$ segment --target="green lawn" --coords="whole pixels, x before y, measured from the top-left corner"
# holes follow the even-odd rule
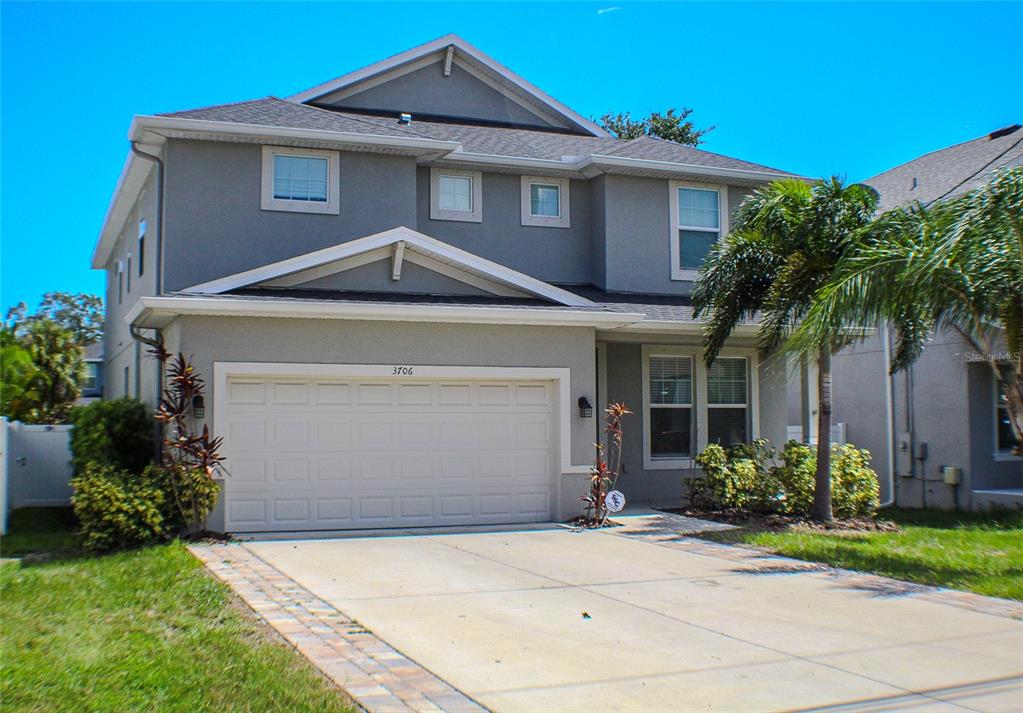
[[[64,511],[26,510],[13,513],[11,534],[0,540],[0,553],[4,558],[40,552],[52,553],[49,560],[34,555],[22,563],[6,562],[0,570],[0,710],[7,711],[303,711],[353,711],[339,691],[296,652],[276,638],[231,595],[228,589],[207,574],[179,542],[105,556],[89,556],[74,552],[70,516]]]
[[[1020,512],[972,513],[951,513],[942,511],[885,509],[880,517],[894,521],[902,527],[901,532],[837,532],[833,534],[794,529],[780,532],[742,530],[708,534],[708,539],[749,544],[778,554],[891,577],[901,580],[967,590],[986,595],[1023,600],[1023,516]]]

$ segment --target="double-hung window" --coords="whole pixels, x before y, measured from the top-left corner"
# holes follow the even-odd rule
[[[431,219],[472,222],[482,222],[482,173],[478,172],[432,168],[431,173]]]
[[[262,164],[261,209],[268,210],[334,214],[339,214],[339,152],[310,149],[298,149],[278,147],[263,147]]]
[[[996,420],[996,452],[1002,454],[1012,454],[1022,445],[1016,438],[1011,425],[1008,401],[1005,390],[1001,383],[996,380],[995,386],[996,400],[995,414]],[[1000,367],[1006,377],[1011,378],[1011,370],[1007,367]]]
[[[747,358],[742,357],[718,357],[707,371],[707,443],[715,443],[726,446],[749,442],[749,399]]]
[[[666,353],[650,355],[646,363],[647,416],[649,457],[653,460],[677,460],[691,457],[693,444],[694,368],[694,358],[689,355]]]
[[[725,186],[669,182],[670,188],[671,238],[671,279],[684,280],[695,280],[709,250],[728,231],[727,190]]]
[[[569,180],[560,178],[548,178],[533,176],[522,176],[521,181],[521,225],[526,226],[570,228]]]

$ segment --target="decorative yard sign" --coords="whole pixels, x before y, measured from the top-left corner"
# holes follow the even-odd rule
[[[613,490],[608,492],[605,498],[605,506],[608,512],[613,513],[619,512],[624,508],[626,501],[625,497],[621,491]]]

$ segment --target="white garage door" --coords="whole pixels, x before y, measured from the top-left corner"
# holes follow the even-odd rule
[[[555,440],[551,382],[430,381],[369,379],[228,377],[222,412],[228,475],[225,482],[226,526],[229,531],[286,531],[534,522],[550,520]]]

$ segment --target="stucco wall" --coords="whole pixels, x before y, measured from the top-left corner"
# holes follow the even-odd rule
[[[280,319],[188,317],[178,319],[168,333],[168,341],[184,353],[194,355],[194,363],[200,374],[212,385],[214,361],[376,364],[557,367],[571,368],[571,403],[582,394],[594,399],[595,380],[594,331],[586,328],[473,325]],[[574,465],[589,465],[592,455],[594,419],[581,419],[574,407],[571,411],[571,454]],[[216,396],[210,388],[207,403],[207,416],[211,420]],[[213,529],[221,527],[223,515],[219,510],[210,518]],[[578,477],[565,481],[575,483]]]
[[[172,291],[403,225],[415,229],[415,158],[348,152],[340,153],[340,214],[330,215],[261,210],[260,203],[262,161],[260,145],[171,140],[166,147],[166,167],[165,290]]]
[[[683,478],[700,472],[680,469],[648,470],[644,468],[643,422],[645,417],[642,382],[642,341],[607,342],[607,400],[611,402],[622,401],[635,413],[624,421],[624,470],[618,485],[632,503],[652,502],[663,504],[675,504],[681,501],[683,493]],[[786,425],[786,410],[785,367],[784,360],[770,360],[759,364],[758,371],[760,436],[768,439],[774,444],[784,444]],[[699,340],[658,336],[654,338],[647,337],[645,343],[655,345],[699,346]],[[728,346],[748,348],[751,344],[747,341],[737,340]]]
[[[519,175],[483,173],[482,196],[482,222],[431,220],[430,215],[430,168],[421,166],[418,171],[418,223],[420,232],[467,251],[543,280],[558,283],[588,283],[590,279],[590,197],[587,182],[574,180],[570,182],[570,228],[526,226],[521,225],[521,180]]]
[[[155,369],[132,338],[124,317],[141,295],[155,295],[157,270],[156,237],[158,218],[156,213],[157,197],[156,170],[150,170],[138,199],[130,211],[112,250],[105,269],[105,295],[106,317],[104,321],[103,342],[104,357],[103,376],[103,397],[108,398],[127,396],[140,397],[152,403],[155,386]],[[119,262],[125,265],[121,295],[119,300],[117,267]],[[141,219],[146,221],[146,236],[141,246],[138,239]],[[128,390],[124,388],[124,369],[128,368]],[[142,275],[139,274],[140,246],[142,250]]]
[[[692,288],[692,282],[671,279],[671,243],[674,233],[670,218],[670,201],[669,181],[661,179],[607,174],[604,179],[606,251],[605,256],[606,289],[610,291],[671,294],[688,294]],[[734,213],[751,189],[728,185],[728,210]]]
[[[344,98],[337,98],[337,93],[323,97],[317,102],[338,107],[403,112],[430,114],[443,116],[515,123],[540,127],[552,127],[551,123],[541,118],[480,81],[456,64],[452,63],[450,77],[443,74],[444,61],[440,61]]]

